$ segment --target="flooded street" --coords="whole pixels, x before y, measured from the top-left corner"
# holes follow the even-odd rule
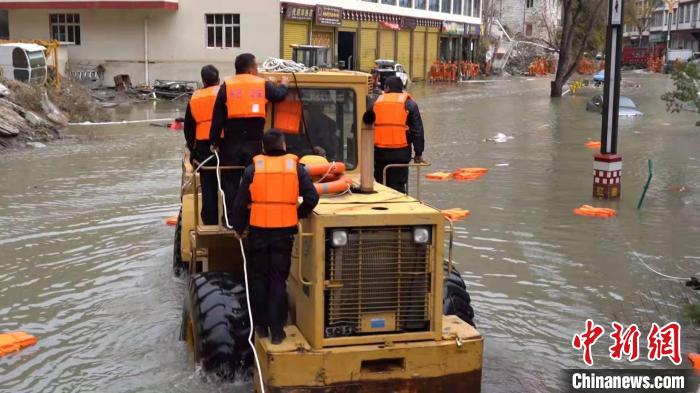
[[[437,208],[462,207],[473,214],[460,224],[455,246],[455,261],[470,287],[478,329],[485,338],[483,392],[559,391],[557,369],[581,367],[580,353],[571,349],[572,336],[582,330],[587,317],[605,326],[614,321],[643,324],[679,319],[685,296],[695,296],[672,281],[662,279],[642,266],[635,254],[659,271],[684,278],[700,270],[700,128],[694,126],[697,113],[668,114],[659,97],[672,84],[665,76],[626,74],[623,93],[637,102],[645,117],[621,120],[619,143],[624,162],[622,200],[610,203],[592,201],[592,150],[584,146],[589,139],[600,139],[600,115],[584,111],[587,99],[602,90],[586,89],[577,96],[551,101],[548,79],[518,79],[447,86],[414,85],[411,90],[421,109],[427,134],[425,157],[433,164],[431,170],[453,170],[459,167],[487,167],[490,173],[475,182],[423,183],[422,198]],[[182,392],[247,391],[249,386],[206,383],[194,371],[186,345],[178,340],[184,284],[171,276],[173,227],[164,226],[164,219],[178,212],[182,133],[144,124],[70,128],[65,139],[40,149],[4,152],[0,159],[0,331],[23,330],[38,336],[38,344],[16,355],[0,358],[0,392]],[[115,116],[132,119],[182,117],[183,108],[168,104],[141,104]],[[618,217],[608,220],[578,217],[571,212],[576,206],[592,204],[618,209]],[[647,175],[647,159],[653,159],[654,177],[641,212],[635,208]],[[602,338],[594,353],[595,365],[615,367],[606,356],[608,343]],[[700,349],[687,324],[683,352]],[[485,141],[499,132],[513,137],[502,144]]]

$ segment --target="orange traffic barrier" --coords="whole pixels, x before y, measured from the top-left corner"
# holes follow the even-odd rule
[[[348,177],[344,176],[337,180],[320,183],[315,183],[314,185],[318,193],[321,195],[337,194],[345,192],[349,190],[352,184],[352,180]]]
[[[325,163],[306,165],[306,170],[310,176],[322,176],[328,174],[342,174],[345,172],[346,168],[345,164],[341,162],[333,162],[329,163]]]
[[[597,141],[591,140],[586,143],[585,146],[589,148],[600,148],[601,146],[601,141]]]
[[[614,217],[618,214],[614,209],[604,208],[598,208],[588,205],[583,205],[579,208],[576,208],[573,210],[575,214],[584,216],[604,218],[609,218]]]
[[[37,338],[24,332],[11,332],[9,333],[4,333],[0,334],[0,356],[3,356],[20,351],[20,350],[29,346],[35,345],[37,342]]]
[[[453,221],[458,221],[462,220],[470,215],[470,211],[468,210],[463,209],[459,208],[451,208],[453,209],[448,209],[442,210],[442,212],[443,216]]]
[[[166,225],[173,226],[177,225],[178,218],[177,214],[176,216],[172,216],[167,218],[165,221]]]
[[[446,172],[433,172],[435,173],[430,173],[425,175],[426,179],[431,180],[448,180],[452,177],[452,173]]]
[[[456,180],[475,180],[481,177],[487,173],[488,169],[484,168],[480,168],[460,168],[453,172],[453,178]]]
[[[700,371],[700,354],[694,353],[688,353],[687,356],[689,360],[692,364],[694,370],[696,371]]]

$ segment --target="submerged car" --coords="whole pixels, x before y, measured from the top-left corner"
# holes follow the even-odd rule
[[[605,79],[605,72],[603,69],[596,74],[594,75],[593,80],[595,86],[599,86],[604,83]]]
[[[638,108],[634,101],[628,97],[624,96],[620,96],[619,117],[631,117],[642,116],[643,114]],[[603,103],[603,94],[598,94],[589,100],[586,106],[586,110],[594,112],[602,113]]]

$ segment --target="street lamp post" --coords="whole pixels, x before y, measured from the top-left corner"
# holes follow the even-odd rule
[[[677,0],[664,0],[667,6],[668,10],[668,24],[666,44],[665,59],[665,63],[668,63],[669,59],[669,52],[671,41],[671,37],[672,21],[671,23],[674,8]]]
[[[606,54],[606,61],[603,110],[601,133],[601,148],[600,153],[594,156],[594,169],[593,192],[595,198],[616,199],[620,197],[621,191],[622,158],[617,151],[619,103],[621,78],[621,66],[623,31],[624,0],[609,0]]]

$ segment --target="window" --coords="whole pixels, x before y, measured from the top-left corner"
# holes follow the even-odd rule
[[[396,0],[382,0],[381,3],[384,4],[392,5],[396,5]]]
[[[412,0],[399,0],[399,6],[409,8],[413,7],[412,6]]]
[[[443,13],[450,13],[451,11],[451,0],[442,0],[442,4],[441,11]]]
[[[469,16],[471,16],[472,6],[472,1],[474,0],[466,0],[465,2],[464,15]],[[476,0],[478,1],[480,0]]]
[[[534,0],[526,0],[526,8],[532,8],[534,5]]]
[[[685,23],[689,23],[690,21],[690,17],[693,11],[693,4],[690,4],[686,6],[685,19]]]
[[[453,8],[452,13],[454,14],[461,15],[462,13],[462,0],[453,0]]]
[[[525,30],[525,34],[527,37],[531,37],[533,33],[533,26],[531,23],[527,23],[526,26]]]
[[[212,48],[227,48],[240,47],[240,14],[206,14],[205,16],[207,32],[207,47]]]
[[[439,12],[440,10],[440,0],[429,0],[429,10],[432,11]]]
[[[68,43],[76,45],[81,45],[80,22],[80,14],[49,14],[51,38],[62,43]]]
[[[414,8],[417,9],[422,9],[422,10],[426,9],[426,0],[414,0]]]
[[[480,7],[481,5],[481,1],[479,0],[475,0],[474,3],[474,10],[472,16],[475,17],[480,18],[481,16],[481,11]]]
[[[349,169],[356,167],[358,145],[356,117],[357,118],[356,96],[354,91],[349,89],[319,89],[302,88],[300,97],[303,102],[305,126],[299,134],[285,134],[288,151],[300,157],[316,154],[317,148],[322,148],[326,153],[326,158],[330,161],[345,162]],[[298,97],[297,90],[292,89],[289,97]]]

